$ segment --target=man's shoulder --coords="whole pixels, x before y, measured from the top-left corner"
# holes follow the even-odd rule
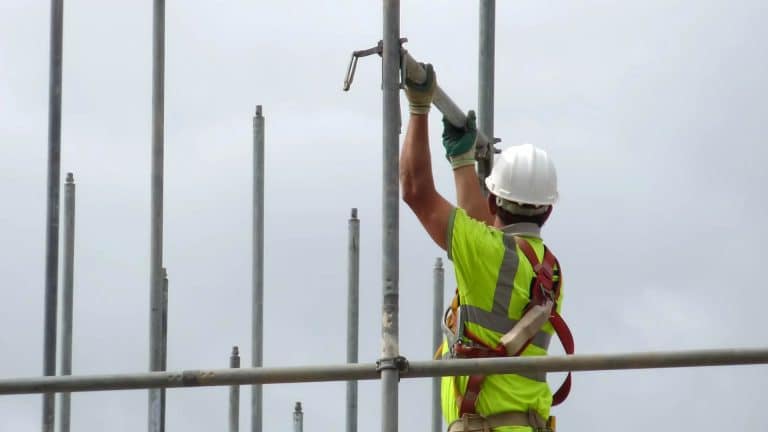
[[[468,229],[481,229],[501,235],[502,231],[495,227],[487,225],[486,223],[480,220],[476,219],[472,217],[463,209],[459,207],[454,207],[454,213],[453,218],[455,223],[464,227]]]
[[[473,218],[467,214],[465,210],[457,207],[452,218],[452,228],[454,232],[468,234],[463,240],[475,242],[492,241],[498,241],[503,236],[503,232],[498,228],[488,225],[484,222]]]
[[[450,243],[449,258],[453,260],[456,259],[472,260],[480,257],[475,256],[482,253],[487,250],[491,250],[495,251],[500,247],[504,248],[502,240],[503,234],[499,229],[487,225],[483,222],[472,218],[462,208],[456,208],[449,224],[449,233]]]

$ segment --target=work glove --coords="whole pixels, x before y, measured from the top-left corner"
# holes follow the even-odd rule
[[[471,110],[467,113],[465,127],[456,127],[444,117],[442,121],[444,126],[442,137],[443,145],[446,151],[446,157],[451,163],[454,170],[460,167],[470,165],[475,163],[475,144],[477,136],[476,115],[474,111]]]
[[[426,80],[422,83],[417,83],[406,76],[405,85],[405,92],[409,102],[409,109],[412,114],[427,114],[430,109],[436,85],[436,79],[434,70],[431,64],[427,64],[421,63],[426,72]]]

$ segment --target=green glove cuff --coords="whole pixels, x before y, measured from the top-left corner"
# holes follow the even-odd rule
[[[474,149],[477,135],[476,122],[476,116],[474,111],[468,111],[466,122],[463,127],[456,127],[444,117],[443,122],[444,127],[442,136],[443,140],[443,145],[446,151],[446,157],[450,160],[454,157],[467,153]]]
[[[475,158],[475,154],[474,149],[468,152],[455,156],[449,156],[449,160],[454,171],[455,170],[461,167],[470,165],[474,165],[476,161]]]

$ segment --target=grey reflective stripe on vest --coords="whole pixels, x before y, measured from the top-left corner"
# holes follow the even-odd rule
[[[508,318],[509,308],[514,287],[514,281],[519,265],[515,233],[510,232],[504,234],[503,239],[505,250],[494,293],[493,308],[490,312],[472,305],[461,305],[465,313],[460,314],[466,322],[471,322],[493,331],[504,334],[514,327],[518,321]],[[532,344],[544,350],[548,349],[551,337],[547,332],[539,331],[533,339]],[[528,226],[534,224],[513,224],[505,228],[523,228],[532,229]]]
[[[492,311],[488,311],[472,305],[460,304],[460,325],[470,322],[492,331],[503,334],[509,331],[516,325],[517,321],[508,317],[514,286],[514,281],[519,265],[515,233],[506,231],[502,238],[504,243],[505,250],[494,293]],[[550,345],[551,335],[541,330],[531,340],[532,344],[546,351]],[[521,375],[537,381],[544,381],[547,373],[536,373]],[[520,223],[505,228],[522,228]]]
[[[481,326],[487,329],[503,334],[512,329],[517,322],[516,320],[487,311],[475,306],[467,305],[461,305],[462,313],[466,322],[470,322]],[[547,351],[549,346],[552,335],[540,330],[534,337],[531,343],[536,346]]]
[[[501,229],[504,233],[512,235],[533,237],[537,238],[541,238],[540,235],[541,228],[537,225],[533,223],[526,222],[522,222],[504,226]]]
[[[519,258],[516,249],[516,242],[514,236],[510,235],[503,235],[503,242],[505,247],[505,251],[496,284],[493,302],[492,313],[507,318],[513,291],[515,275],[516,275],[519,263]]]
[[[475,306],[462,304],[459,306],[457,326],[461,334],[467,322],[473,323],[495,332],[504,334],[513,328],[517,321],[508,317],[514,286],[514,281],[519,265],[515,236],[519,235],[540,238],[540,227],[530,223],[520,223],[506,226],[502,228],[504,232],[503,239],[505,250],[495,289],[492,310],[488,311]],[[540,330],[530,343],[546,351],[550,345],[551,335]],[[546,382],[546,372],[526,372],[515,374],[539,382]],[[442,355],[443,360],[453,358],[450,350]]]

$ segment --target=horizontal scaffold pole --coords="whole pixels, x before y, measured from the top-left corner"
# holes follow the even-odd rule
[[[438,83],[435,89],[433,97],[433,103],[451,124],[457,127],[464,127],[466,123],[466,114],[443,90]],[[412,57],[408,52],[404,51],[403,56],[403,63],[406,70],[406,75],[412,80],[420,83],[426,81],[426,72],[419,62]],[[492,145],[491,141],[492,137],[486,137],[482,131],[478,131],[477,141],[476,146],[477,156],[481,158],[487,157]]]
[[[377,364],[342,364],[344,365],[201,370],[190,370],[178,372],[155,372],[128,374],[40,377],[5,379],[0,380],[0,395],[42,393],[190,387],[285,383],[297,383],[379,379]],[[742,349],[727,349],[611,354],[581,354],[577,355],[472,359],[410,362],[400,374],[401,378],[421,378],[439,376],[540,372],[591,371],[612,370],[762,364],[768,363],[768,348],[746,348]]]

